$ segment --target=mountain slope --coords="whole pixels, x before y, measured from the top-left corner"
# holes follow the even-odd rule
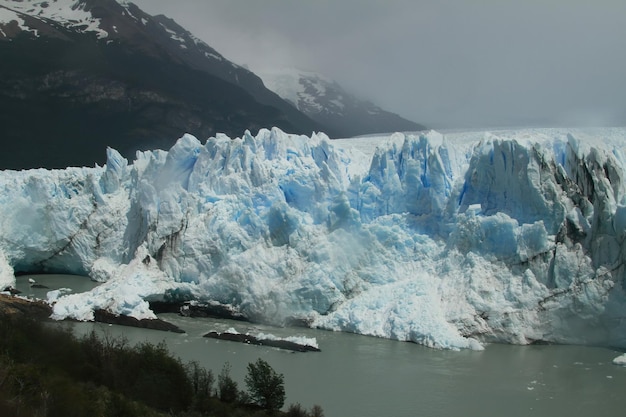
[[[1,1],[0,7],[0,132],[8,146],[0,159],[0,168],[63,167],[73,165],[91,165],[104,162],[106,145],[117,148],[126,156],[132,156],[135,150],[159,147],[170,148],[173,139],[187,132],[204,138],[222,131],[232,136],[241,135],[245,129],[257,130],[262,127],[275,125],[299,134],[324,129],[264,87],[260,79],[251,72],[228,61],[216,51],[164,16],[150,16],[131,3],[107,0]]]
[[[393,113],[388,112],[368,101],[360,99],[347,92],[336,82],[316,73],[292,69],[261,72],[260,76],[268,87],[312,119],[332,129],[339,137],[348,137],[360,135],[401,131],[414,131],[425,130],[424,126],[405,119]]]

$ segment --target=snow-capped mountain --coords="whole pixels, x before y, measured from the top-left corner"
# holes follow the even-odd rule
[[[347,92],[336,82],[318,73],[290,68],[289,69],[260,71],[259,74],[267,87],[292,104],[309,117],[325,126],[330,127],[336,136],[345,137],[388,132],[416,131],[425,130],[424,126],[405,119],[393,113],[388,112],[368,101],[360,99]]]
[[[137,149],[170,148],[172,139],[188,132],[204,138],[221,131],[236,135],[245,129],[257,130],[263,126],[276,125],[293,132],[309,133],[323,128],[266,88],[255,74],[225,59],[221,54],[165,16],[150,16],[130,2],[110,0],[0,0],[0,131],[8,147],[0,158],[0,168],[57,167],[103,163],[107,146],[113,146],[129,157]]]
[[[626,346],[626,129],[574,130],[560,129],[457,133],[444,136],[436,132],[329,141],[325,135],[295,136],[273,129],[233,139],[220,134],[203,143],[186,134],[168,151],[141,152],[131,164],[110,148],[106,167],[0,172],[0,285],[12,285],[14,272],[45,271],[86,274],[105,283],[88,293],[53,297],[55,317],[91,318],[95,308],[140,317],[154,317],[146,300],[191,298],[220,304],[253,320],[280,324],[292,318],[316,327],[412,341],[434,347],[479,349],[482,342],[499,341],[525,344],[540,341]]]

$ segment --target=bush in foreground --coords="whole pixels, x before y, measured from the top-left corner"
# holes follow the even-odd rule
[[[252,398],[255,402],[263,408],[270,410],[279,410],[284,404],[285,397],[284,380],[284,376],[275,372],[273,368],[265,361],[259,358],[255,363],[249,363],[247,368],[248,372],[245,378],[245,382]]]
[[[0,416],[115,416],[243,417],[268,415],[257,406],[249,404],[251,398],[269,411],[270,415],[287,415],[307,417],[324,417],[319,406],[308,413],[298,405],[300,414],[290,414],[277,411],[284,403],[284,376],[276,374],[266,362],[259,359],[255,364],[249,364],[250,394],[238,391],[237,384],[230,376],[230,364],[226,364],[217,379],[217,391],[213,389],[215,381],[213,374],[194,362],[185,365],[171,355],[163,344],[154,345],[147,343],[132,346],[124,339],[98,335],[93,333],[81,338],[74,337],[69,326],[48,325],[25,317],[0,314]]]

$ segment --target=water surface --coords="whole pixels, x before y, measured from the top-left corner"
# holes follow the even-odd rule
[[[64,289],[68,290],[67,293],[79,293],[88,291],[100,284],[87,277],[75,275],[53,274],[44,274],[42,275],[24,275],[16,277],[16,289],[22,292],[20,295],[31,298],[47,299],[47,293],[54,290]],[[35,284],[30,283],[35,280]]]
[[[105,334],[125,337],[132,343],[147,341],[157,343],[164,341],[172,352],[185,361],[194,360],[218,374],[226,361],[232,365],[231,373],[242,389],[247,364],[261,357],[285,377],[287,404],[299,402],[308,409],[315,404],[321,405],[327,417],[382,417],[449,416],[512,417],[522,416],[555,417],[623,416],[626,409],[626,368],[615,366],[610,361],[621,353],[610,349],[579,346],[534,346],[488,345],[484,351],[446,351],[429,349],[413,344],[357,335],[300,328],[278,328],[229,320],[189,318],[163,313],[160,317],[186,330],[186,335],[96,323],[72,323],[77,334],[85,334],[93,330]],[[315,337],[322,352],[298,353],[271,348],[203,338],[204,334],[212,330],[223,331],[231,327],[241,332],[271,333],[277,336],[298,336]],[[34,277],[40,283],[51,288],[43,291],[67,287],[77,292],[90,289],[97,284],[84,277],[68,276]],[[28,287],[28,277],[18,277],[18,288],[32,296],[38,291]]]
[[[165,342],[172,351],[186,361],[194,359],[217,374],[225,362],[231,363],[233,376],[242,387],[247,364],[260,357],[285,376],[287,404],[298,402],[307,408],[320,403],[328,417],[498,416],[581,416],[622,416],[626,407],[626,369],[613,365],[610,361],[620,353],[609,349],[577,346],[531,346],[489,345],[483,352],[467,351],[454,352],[429,349],[413,344],[350,334],[303,329],[279,329],[226,320],[184,318],[171,314],[160,315],[188,332],[182,335],[98,324],[77,324],[77,331],[86,332],[94,328],[115,335],[123,335],[131,341]],[[316,338],[322,352],[295,353],[271,348],[203,338],[201,336],[211,330],[223,331],[232,326],[241,332],[269,332],[279,336],[296,335]]]

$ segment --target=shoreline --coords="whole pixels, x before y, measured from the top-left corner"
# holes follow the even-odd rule
[[[5,316],[25,316],[39,320],[48,320],[53,321],[50,317],[52,314],[52,306],[44,301],[35,299],[33,300],[14,295],[0,294],[0,315]],[[117,315],[102,309],[94,311],[94,321],[109,324],[114,324],[131,327],[143,328],[153,330],[174,332],[175,333],[185,333],[184,330],[173,324],[159,318],[155,319],[137,319],[133,317],[122,315]],[[68,322],[72,319],[66,319]]]

